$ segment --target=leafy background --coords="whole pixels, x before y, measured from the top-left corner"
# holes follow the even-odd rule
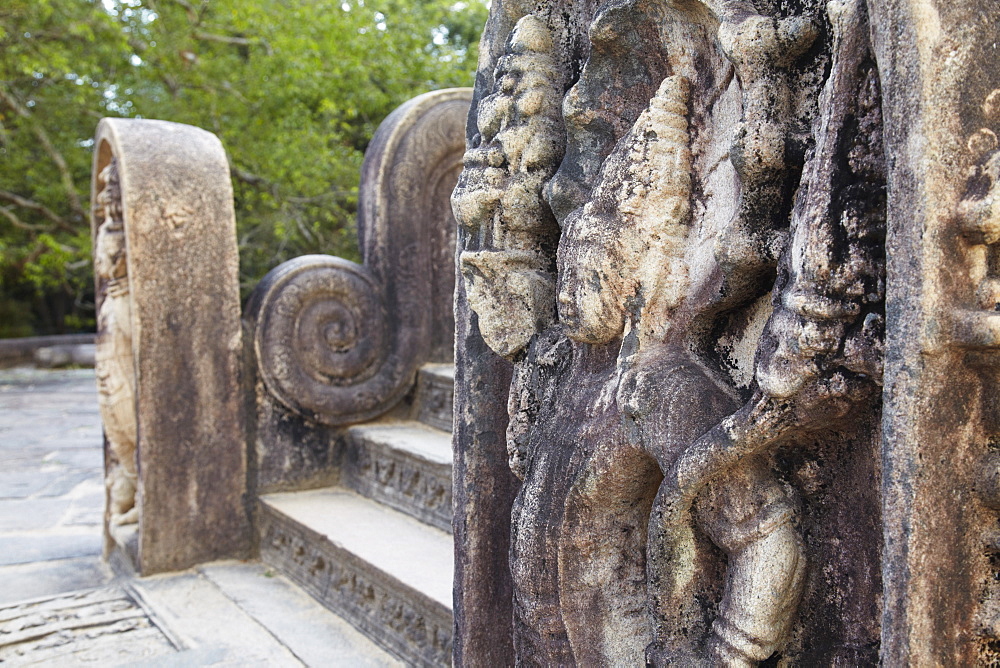
[[[1,0],[0,5],[0,338],[93,330],[93,289],[89,225],[89,189],[93,132],[103,116],[165,119],[199,126],[219,135],[228,153],[233,177],[244,296],[271,267],[304,253],[328,253],[356,259],[355,220],[359,172],[365,148],[379,123],[398,105],[420,93],[445,87],[473,85],[477,41],[488,10],[481,0]]]

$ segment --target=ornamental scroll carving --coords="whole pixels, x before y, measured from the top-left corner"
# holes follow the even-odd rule
[[[882,97],[864,1],[784,3],[706,2],[653,3],[633,0],[517,15],[511,6],[497,11],[483,48],[500,43],[503,19],[512,25],[503,48],[494,47],[469,142],[453,205],[459,223],[463,287],[484,342],[513,363],[506,439],[510,468],[523,482],[512,509],[510,546],[514,649],[518,662],[535,665],[753,665],[776,656],[800,664],[877,661],[880,530],[877,493],[877,447],[885,320],[886,167],[882,139]],[[853,494],[856,525],[848,519]]]
[[[454,221],[447,201],[461,167],[463,131],[471,90],[449,89],[419,96],[393,112],[379,128],[366,153],[360,189],[358,232],[363,264],[326,256],[304,256],[278,266],[262,280],[248,303],[246,316],[254,328],[253,341],[259,372],[268,392],[287,408],[311,420],[332,426],[367,420],[392,408],[411,388],[417,369],[425,362],[452,362],[453,354]]]

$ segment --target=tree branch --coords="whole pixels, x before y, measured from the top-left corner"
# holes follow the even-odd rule
[[[210,41],[241,46],[262,46],[268,55],[273,55],[273,50],[266,40],[259,38],[248,38],[214,34],[196,30],[192,35],[197,39],[205,41]]]
[[[77,232],[76,228],[63,218],[44,205],[7,191],[0,190],[0,199],[5,200],[17,206],[40,213],[55,224],[61,229],[68,232]]]
[[[280,199],[278,185],[265,178],[242,169],[231,163],[230,164],[230,169],[233,176],[237,179],[260,190],[264,190],[270,193],[276,200]]]
[[[197,11],[190,3],[183,0],[171,0],[176,4],[183,8],[188,16],[189,22],[193,25],[200,25],[200,18]]]
[[[28,231],[35,232],[43,231],[43,227],[28,224],[24,222],[11,211],[10,207],[0,207],[0,214],[7,218],[15,227]]]
[[[35,122],[30,111],[19,103],[4,87],[0,87],[0,100],[13,110],[17,115],[28,121],[32,131],[46,152],[55,164],[59,172],[69,205],[74,215],[81,221],[88,221],[89,217],[84,210],[70,169],[63,155],[58,151],[46,132],[39,124]]]

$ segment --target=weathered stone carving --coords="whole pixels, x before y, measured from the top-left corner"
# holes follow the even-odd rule
[[[481,390],[494,363],[476,347],[475,333],[515,365],[507,400],[507,453],[511,469],[523,482],[512,509],[510,548],[514,653],[522,663],[604,665],[753,665],[781,652],[789,662],[871,662],[877,657],[880,528],[876,454],[884,339],[886,205],[881,93],[864,2],[848,1],[767,9],[747,3],[610,3],[590,7],[589,49],[577,49],[586,20],[544,8],[519,19],[512,5],[497,9],[483,43],[493,48],[480,73],[497,64],[494,77],[484,76],[469,156],[453,200],[466,259],[493,252],[482,226],[505,208],[477,208],[473,203],[498,201],[503,174],[487,180],[488,120],[498,100],[512,105],[505,67],[521,53],[525,26],[548,26],[551,98],[535,108],[552,109],[561,96],[566,140],[560,163],[531,188],[545,200],[538,221],[558,218],[556,322],[509,315],[530,301],[510,282],[511,264],[465,273],[459,296],[460,337],[456,415],[468,415],[469,431],[456,433],[457,458],[474,463],[475,425],[497,423]],[[485,634],[456,608],[459,637]],[[456,493],[457,517],[476,512],[473,499]],[[516,23],[502,54],[495,30]],[[456,663],[476,663],[476,654],[457,644]],[[458,572],[458,591],[477,586]],[[846,504],[851,493],[858,499],[853,520]],[[865,582],[847,595],[848,582]],[[819,619],[840,619],[835,629]]]
[[[1000,242],[1000,147],[995,131],[989,127],[982,127],[968,137],[966,145],[974,164],[968,177],[966,191],[958,206],[959,231],[974,246],[979,247],[979,252],[970,257],[971,265],[968,269],[972,280],[978,283],[974,297],[966,301],[976,308],[956,313],[954,335],[956,343],[973,350],[993,349],[1000,345],[1000,321],[997,312],[1000,301],[1000,277],[997,273],[995,244]],[[982,103],[983,119],[994,127],[1000,126],[1000,89],[995,89]]]
[[[501,355],[510,356],[523,348],[532,335],[554,322],[552,254],[558,234],[555,220],[542,198],[542,189],[557,167],[563,151],[563,134],[559,120],[559,92],[553,38],[545,24],[529,14],[520,20],[511,35],[506,57],[501,60],[496,71],[497,90],[480,103],[477,120],[478,138],[463,160],[465,167],[453,201],[457,219],[479,238],[479,250],[462,252],[460,262],[471,304],[483,316],[481,329],[487,342]]]
[[[98,313],[98,331],[96,365],[100,408],[109,449],[114,461],[109,462],[107,480],[110,520],[112,524],[134,524],[139,516],[135,504],[137,474],[136,461],[135,369],[132,347],[132,319],[120,179],[116,160],[112,159],[97,177],[100,185],[95,208],[97,231],[94,254],[96,279],[105,292]]]
[[[682,608],[689,586],[674,574],[691,572],[681,564],[692,551],[690,534],[678,514],[691,504],[708,480],[723,479],[770,446],[794,435],[828,426],[869,395],[881,378],[884,284],[884,177],[878,80],[867,44],[865,9],[857,2],[847,2],[831,7],[834,36],[832,69],[820,101],[821,120],[812,157],[806,167],[792,219],[791,239],[780,266],[773,311],[764,330],[756,357],[757,388],[747,404],[687,447],[667,473],[654,508],[653,522],[662,523],[663,536],[651,528],[651,561],[664,559],[666,596],[659,606],[667,615]],[[787,631],[800,589],[801,549],[795,534],[786,528],[784,536],[776,529],[762,530],[752,549],[743,543],[738,552],[720,544],[730,556],[727,594],[712,632],[723,661],[763,660],[769,657]],[[668,619],[664,630],[674,634],[684,618]],[[740,624],[726,619],[729,613],[752,618]],[[781,521],[757,521],[757,527],[781,525]],[[760,479],[749,488],[762,488]]]
[[[453,357],[452,306],[454,227],[445,194],[457,178],[463,146],[455,140],[454,127],[461,126],[467,112],[469,90],[449,89],[419,96],[397,109],[380,127],[366,153],[363,170],[358,228],[364,265],[326,256],[303,256],[277,267],[261,282],[248,304],[246,318],[254,329],[253,342],[260,375],[269,393],[288,409],[317,423],[339,425],[366,420],[390,410],[410,390],[418,367],[427,362],[450,362]]]
[[[997,383],[997,352],[1000,348],[1000,319],[1000,277],[997,273],[997,244],[1000,240],[1000,146],[994,131],[1000,124],[1000,89],[995,89],[983,100],[981,120],[986,124],[968,136],[966,146],[971,162],[962,196],[956,207],[957,236],[966,246],[965,258],[968,282],[956,291],[949,342],[965,352],[965,360],[991,391]],[[981,660],[996,659],[996,644],[1000,639],[1000,593],[993,564],[1000,554],[1000,544],[995,529],[989,528],[979,536],[980,549],[988,556],[991,563],[987,572],[980,575],[980,602],[973,621],[975,632],[984,646]],[[973,483],[979,500],[988,512],[995,514],[1000,508],[1000,459],[996,450],[1000,425],[995,396],[980,397],[976,409],[981,412],[984,431],[978,450],[979,467]]]
[[[419,369],[454,362],[455,221],[447,199],[462,169],[463,135],[471,89],[448,89],[425,94],[406,102],[382,122],[366,152],[359,193],[358,235],[363,264],[329,256],[313,255],[296,258],[273,269],[252,292],[243,315],[248,336],[255,413],[251,452],[256,461],[252,485],[258,493],[335,484],[343,457],[351,457],[345,427],[390,413],[398,417],[423,417],[438,410],[427,403],[429,395],[413,386]],[[450,400],[446,415],[434,415],[435,426],[451,431]]]
[[[114,564],[146,574],[186,568],[196,563],[222,558],[242,558],[250,553],[250,524],[244,497],[246,489],[246,438],[240,377],[242,348],[235,226],[227,160],[217,137],[196,128],[158,121],[103,119],[96,132],[93,177],[93,237],[99,329],[98,378],[106,442],[108,497],[105,551]]]

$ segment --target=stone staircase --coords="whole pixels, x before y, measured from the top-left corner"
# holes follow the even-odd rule
[[[454,366],[430,363],[420,368],[412,407],[400,417],[385,417],[348,428],[339,484],[327,488],[264,495],[259,498],[260,553],[262,561],[288,576],[321,603],[410,666],[441,666],[451,664],[453,544],[451,533],[452,493],[451,421]]]

